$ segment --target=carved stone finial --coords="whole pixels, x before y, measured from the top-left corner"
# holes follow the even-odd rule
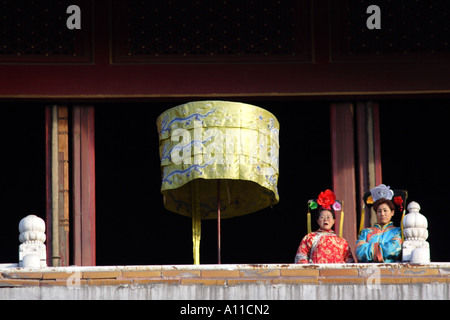
[[[409,213],[410,212],[420,212],[421,207],[420,206],[417,202],[413,201],[409,203],[407,207]]]
[[[46,261],[46,247],[44,243],[46,239],[45,230],[45,221],[35,215],[29,215],[22,219],[19,224],[19,233],[20,231],[19,239],[20,243],[19,250],[19,267],[34,268],[42,268],[47,266]]]
[[[421,263],[430,263],[429,244],[427,241],[428,236],[428,229],[427,231],[428,223],[426,217],[421,214],[420,211],[421,207],[418,203],[413,201],[407,206],[408,214],[403,219],[403,231],[405,238],[405,240],[402,246],[402,262]]]

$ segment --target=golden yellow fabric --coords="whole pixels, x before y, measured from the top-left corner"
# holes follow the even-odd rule
[[[191,217],[193,209],[191,184],[194,180],[198,181],[200,219],[217,219],[217,179],[221,184],[220,192],[221,210],[221,218],[228,218],[254,212],[277,203],[279,199],[278,190],[279,124],[276,118],[269,112],[256,106],[237,102],[219,101],[200,101],[183,104],[168,110],[157,118],[162,176],[161,191],[164,197],[164,205],[168,210]]]

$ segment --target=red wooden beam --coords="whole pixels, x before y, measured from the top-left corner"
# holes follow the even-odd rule
[[[356,213],[360,215],[362,211],[363,202],[362,198],[367,190],[368,192],[369,184],[368,151],[368,146],[367,141],[368,137],[367,118],[367,112],[365,103],[359,102],[356,107],[356,129],[357,139],[358,161],[357,165],[358,175],[358,190],[356,202],[357,209]],[[368,224],[370,221],[370,212],[367,210],[365,210],[364,219],[364,224],[368,226]]]
[[[336,37],[336,30],[331,30],[331,17],[336,13],[331,11],[328,0],[317,0],[312,2],[312,29],[312,35],[305,35],[311,39],[312,54],[311,61],[273,63],[269,62],[236,63],[189,63],[180,57],[178,63],[116,63],[111,59],[114,51],[113,41],[118,21],[111,21],[111,1],[103,0],[95,0],[90,7],[83,6],[83,26],[81,32],[90,32],[86,37],[90,42],[87,48],[92,49],[87,56],[88,60],[65,62],[45,58],[45,63],[0,63],[0,74],[8,74],[0,82],[0,98],[61,99],[133,98],[185,97],[189,99],[193,97],[252,96],[345,96],[413,95],[424,94],[450,95],[448,76],[450,72],[450,63],[448,59],[437,59],[433,54],[416,61],[395,61],[371,59],[364,61],[330,61],[330,54],[332,47],[330,40],[331,36]]]
[[[358,157],[358,185],[357,208],[357,213],[362,214],[362,198],[365,192],[382,183],[381,160],[380,130],[379,121],[379,109],[378,104],[370,102],[359,102],[356,108],[356,126]],[[371,211],[367,207],[364,213],[364,228],[370,227],[371,223]],[[374,146],[370,149],[368,145]]]
[[[381,150],[381,145],[380,130],[379,107],[378,103],[372,103],[373,121],[373,126],[374,146],[374,150],[375,172],[375,181],[376,185],[382,184],[382,173]]]
[[[353,251],[356,240],[356,192],[355,169],[354,133],[353,116],[354,108],[352,104],[348,103],[342,104],[332,104],[330,107],[331,133],[332,164],[333,184],[333,189],[338,199],[344,202],[343,208],[344,214],[344,222],[342,236],[346,239]],[[339,234],[339,227],[340,217],[337,213],[336,220],[336,230]]]
[[[95,203],[96,199],[95,195],[95,130],[94,107],[89,107],[84,109],[84,113],[85,129],[82,135],[82,165],[84,166],[83,173],[83,202],[82,204],[85,217],[83,224],[83,228],[87,234],[83,242],[83,249],[89,248],[89,254],[83,255],[84,260],[82,265],[96,265],[96,222],[95,218],[96,208]]]
[[[72,217],[73,225],[72,229],[73,231],[73,260],[75,265],[82,265],[82,254],[81,247],[82,249],[81,232],[81,163],[80,159],[81,157],[81,130],[80,126],[81,124],[80,115],[81,111],[80,108],[73,108],[72,115],[72,177],[73,213]]]
[[[96,265],[96,248],[95,193],[95,127],[94,108],[77,106],[73,108],[73,196],[74,202],[73,206],[74,210],[73,216],[74,226],[74,263],[77,265],[87,265],[91,266]]]

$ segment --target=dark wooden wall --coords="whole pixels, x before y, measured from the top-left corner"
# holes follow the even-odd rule
[[[370,16],[366,11],[371,2],[334,1],[330,0],[302,1],[221,1],[217,2],[195,1],[191,7],[180,1],[174,1],[142,4],[138,1],[83,0],[78,2],[81,12],[81,30],[69,30],[65,24],[70,15],[64,12],[71,1],[62,1],[51,5],[39,3],[17,5],[15,1],[5,1],[1,6],[0,74],[8,76],[1,79],[0,98],[142,98],[213,96],[301,96],[352,96],[422,94],[449,94],[450,53],[449,42],[449,5],[443,1],[418,1],[406,4],[389,1],[377,1],[381,11],[381,29],[368,30],[365,22]]]

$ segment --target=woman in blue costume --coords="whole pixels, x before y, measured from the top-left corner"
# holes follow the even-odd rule
[[[367,262],[390,263],[399,261],[401,257],[402,243],[401,228],[393,226],[392,218],[395,212],[395,205],[391,200],[394,194],[386,185],[381,185],[371,190],[373,200],[377,200],[372,204],[377,216],[377,224],[370,228],[364,229],[359,236],[356,245],[355,253],[359,262]]]

